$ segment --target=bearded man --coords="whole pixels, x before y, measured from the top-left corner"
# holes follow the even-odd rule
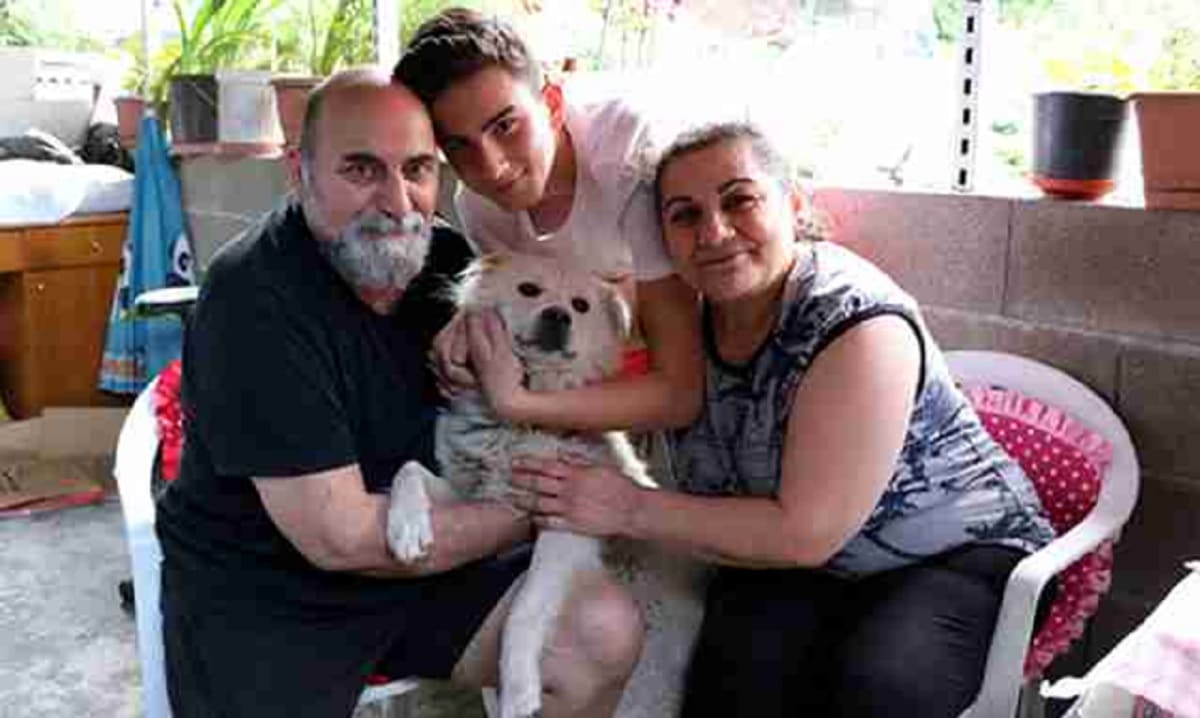
[[[299,152],[287,158],[297,195],[215,256],[206,275],[184,349],[183,394],[186,439],[180,474],[159,500],[157,530],[163,547],[162,604],[168,691],[175,718],[194,716],[349,716],[368,674],[453,678],[472,685],[494,684],[499,638],[511,586],[528,565],[529,519],[505,506],[489,503],[434,504],[432,553],[415,563],[401,563],[391,554],[386,534],[388,491],[399,468],[412,459],[436,470],[432,447],[436,392],[424,361],[431,339],[453,313],[441,290],[470,260],[470,250],[459,234],[433,222],[439,171],[431,123],[418,99],[377,70],[342,71],[312,92]],[[577,592],[558,627],[546,715],[592,715],[594,706],[609,703],[635,661],[639,637],[636,610],[624,593],[601,584]]]

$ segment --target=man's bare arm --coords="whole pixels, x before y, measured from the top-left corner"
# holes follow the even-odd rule
[[[389,496],[366,493],[358,465],[354,464],[320,472],[288,478],[254,478],[254,484],[268,514],[284,536],[314,565],[324,570],[355,572],[378,576],[412,576],[438,573],[499,552],[528,539],[532,535],[529,520],[509,507],[494,503],[435,503],[430,510],[435,542],[431,554],[412,565],[396,561],[388,548],[386,535]]]

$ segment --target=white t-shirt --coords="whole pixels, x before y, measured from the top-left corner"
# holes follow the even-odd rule
[[[481,253],[508,251],[555,256],[591,269],[610,281],[646,281],[660,279],[675,272],[663,245],[653,201],[652,185],[655,156],[645,120],[622,100],[617,99],[580,107],[566,106],[566,126],[575,150],[576,170],[573,204],[564,225],[549,234],[538,233],[527,211],[510,212],[461,184],[454,202],[466,236]]]

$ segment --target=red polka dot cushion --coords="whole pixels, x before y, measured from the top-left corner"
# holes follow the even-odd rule
[[[1112,447],[1107,440],[1079,423],[1067,413],[1013,390],[976,386],[963,389],[990,434],[1017,461],[1034,484],[1052,525],[1060,535],[1082,520],[1094,505],[1112,457]],[[1112,543],[1110,539],[1058,575],[1058,595],[1040,629],[1033,640],[1025,661],[1025,678],[1035,678],[1082,633],[1085,623],[1095,612],[1100,598],[1111,583]]]
[[[183,444],[183,432],[182,411],[180,398],[181,376],[181,364],[179,360],[174,360],[167,365],[160,374],[153,392],[153,402],[160,442],[161,462],[161,474],[164,481],[171,482],[177,477]]]

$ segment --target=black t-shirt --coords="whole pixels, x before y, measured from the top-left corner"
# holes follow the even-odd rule
[[[298,205],[293,203],[268,215],[259,226],[225,247],[212,261],[189,327],[183,358],[183,403],[186,432],[180,474],[159,500],[157,526],[164,553],[164,570],[197,602],[252,601],[270,611],[347,609],[382,600],[401,583],[315,569],[282,534],[268,517],[250,477],[291,477],[358,463],[368,491],[385,492],[398,468],[413,458],[436,470],[433,455],[433,427],[438,399],[425,360],[431,339],[454,312],[446,288],[472,257],[468,245],[453,229],[435,228],[427,263],[392,314],[382,317],[367,308],[321,256]]]

